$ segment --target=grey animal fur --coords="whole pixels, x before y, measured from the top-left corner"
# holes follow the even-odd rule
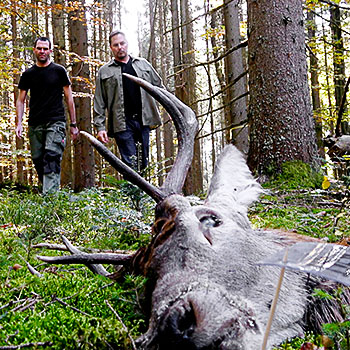
[[[259,184],[253,178],[241,153],[234,146],[227,146],[218,160],[207,199],[203,205],[192,207],[184,197],[177,195],[168,196],[162,204],[163,208],[176,209],[175,230],[163,244],[155,248],[147,274],[156,282],[152,295],[152,310],[148,332],[138,340],[140,349],[209,349],[254,350],[261,348],[264,333],[280,270],[276,268],[256,266],[257,262],[282,248],[282,243],[275,233],[256,231],[251,229],[247,215],[247,208],[263,191]],[[303,318],[307,305],[308,294],[305,288],[305,276],[291,272],[287,272],[284,280],[275,318],[272,325],[268,349],[288,338],[303,334]],[[170,209],[166,209],[164,216],[168,215]]]

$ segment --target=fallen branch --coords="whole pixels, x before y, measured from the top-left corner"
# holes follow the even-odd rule
[[[58,302],[62,305],[68,307],[77,312],[89,317],[93,317],[93,316],[88,314],[81,310],[69,304],[58,298],[54,296],[53,299],[53,301],[57,301]]]
[[[24,303],[18,306],[11,310],[11,312],[15,312],[19,311],[21,312],[31,307],[36,304],[39,300],[37,298],[31,299],[33,298],[27,298]]]
[[[121,318],[118,314],[113,308],[108,301],[109,300],[105,300],[105,302],[107,305],[112,311],[117,318],[120,323],[121,323],[123,328],[127,334],[132,344],[133,349],[136,350],[137,350],[135,343],[133,339],[128,330],[128,329],[123,322]]]
[[[29,343],[17,345],[1,346],[0,345],[0,350],[5,350],[20,349],[28,347],[36,347],[43,346],[43,347],[47,346],[51,346],[54,344],[51,342],[40,342],[36,343]]]

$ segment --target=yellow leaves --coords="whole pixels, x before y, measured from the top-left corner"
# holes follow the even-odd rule
[[[322,189],[326,190],[327,189],[329,188],[331,184],[327,177],[325,176],[324,175],[324,179],[322,183]]]

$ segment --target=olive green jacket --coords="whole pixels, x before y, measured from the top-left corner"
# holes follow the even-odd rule
[[[107,131],[109,136],[113,136],[117,132],[124,131],[126,127],[124,108],[124,103],[122,81],[122,74],[121,67],[113,59],[105,64],[99,69],[96,81],[96,86],[94,98],[94,125],[97,131],[106,130],[106,110],[107,112],[107,123],[108,121]],[[153,127],[160,125],[161,121],[158,108],[155,100],[141,87],[142,117],[143,125]],[[164,88],[160,77],[148,61],[142,58],[136,57],[130,57],[132,60],[132,65],[138,77],[143,79],[154,85]]]

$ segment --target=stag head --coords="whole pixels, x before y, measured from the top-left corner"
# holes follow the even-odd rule
[[[260,267],[256,263],[281,248],[284,243],[274,233],[252,230],[247,215],[247,208],[262,193],[262,189],[252,176],[241,153],[232,144],[225,147],[217,163],[207,197],[202,205],[192,205],[181,193],[185,178],[192,159],[194,139],[197,129],[197,120],[192,110],[167,91],[153,86],[137,78],[128,76],[144,88],[164,106],[172,117],[178,133],[178,153],[174,165],[162,187],[156,188],[125,165],[97,140],[87,132],[81,132],[112,165],[133,183],[142,189],[156,201],[155,222],[153,226],[154,236],[149,246],[129,255],[107,254],[84,255],[67,242],[69,249],[74,255],[54,258],[40,257],[44,261],[56,263],[67,263],[82,262],[95,272],[109,276],[99,263],[109,263],[124,266],[130,270],[148,277],[146,294],[148,298],[149,330],[136,341],[140,349],[199,349],[258,350],[261,346],[279,272],[276,268]],[[302,334],[308,294],[304,278],[290,271],[286,276],[276,316],[272,326],[268,348],[290,337]]]

